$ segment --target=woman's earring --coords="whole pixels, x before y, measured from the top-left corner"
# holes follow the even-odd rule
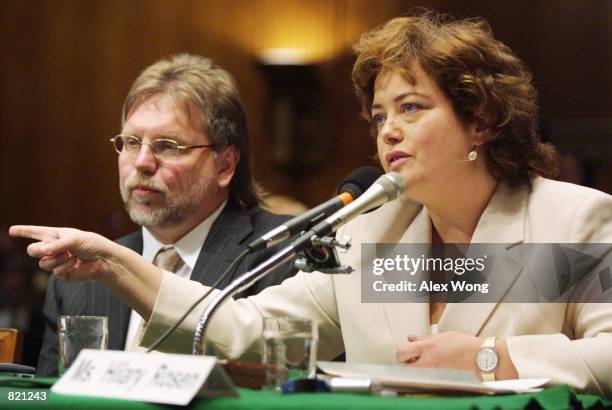
[[[468,161],[472,162],[476,160],[478,157],[477,148],[479,147],[475,146],[474,146],[472,150],[473,151],[470,151],[467,158],[468,158]]]

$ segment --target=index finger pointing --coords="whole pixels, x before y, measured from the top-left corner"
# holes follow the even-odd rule
[[[14,225],[9,228],[9,235],[15,237],[29,238],[41,241],[46,241],[58,239],[57,231],[56,228],[42,226],[20,225]]]

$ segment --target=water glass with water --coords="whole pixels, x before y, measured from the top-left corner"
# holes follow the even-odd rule
[[[106,350],[108,341],[108,318],[100,316],[60,316],[58,323],[59,373],[60,377],[71,366],[82,349],[93,349]]]
[[[278,389],[286,380],[302,378],[314,378],[318,337],[318,328],[316,322],[309,319],[289,317],[264,318],[263,327],[263,362],[265,370],[265,386],[269,389]]]

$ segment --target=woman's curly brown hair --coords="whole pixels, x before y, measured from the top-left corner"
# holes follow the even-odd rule
[[[551,177],[556,174],[558,156],[554,146],[541,142],[537,131],[538,109],[536,102],[537,94],[531,82],[532,77],[524,63],[505,45],[493,38],[488,22],[481,19],[453,20],[430,11],[417,16],[395,18],[362,35],[354,47],[357,57],[353,70],[353,82],[363,110],[363,116],[371,123],[371,107],[373,100],[375,79],[382,69],[389,69],[400,72],[414,84],[414,78],[411,72],[417,64],[431,77],[451,101],[455,111],[463,122],[478,120],[487,125],[492,131],[492,136],[482,145],[486,153],[488,169],[495,178],[513,185],[527,182],[532,175]]]

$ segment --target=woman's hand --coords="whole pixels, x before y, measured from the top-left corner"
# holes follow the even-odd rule
[[[13,226],[8,230],[11,236],[29,238],[39,241],[29,245],[27,251],[30,256],[40,258],[39,264],[42,269],[52,272],[61,279],[73,281],[87,281],[96,280],[102,282],[147,320],[153,308],[162,281],[163,271],[147,261],[138,254],[97,234],[70,228],[59,228],[36,226]]]
[[[114,248],[118,246],[111,241],[97,234],[70,228],[60,228],[36,226],[28,226],[16,225],[9,228],[9,235],[16,237],[30,238],[39,241],[29,245],[27,251],[30,256],[40,259],[39,266],[44,270],[51,272],[60,278],[73,281],[81,281],[100,280],[112,270],[109,256]]]
[[[397,353],[397,357],[399,361],[413,367],[450,368],[469,370],[473,371],[479,375],[476,365],[476,356],[484,339],[467,335],[459,332],[451,331],[432,336],[407,336],[408,343],[401,346]]]
[[[476,357],[484,341],[484,337],[477,337],[454,331],[450,331],[431,336],[407,336],[408,342],[399,348],[397,355],[398,361],[413,367],[446,368],[468,370],[473,371],[480,379],[481,375],[476,365]],[[518,373],[509,355],[505,338],[497,338],[495,346],[499,359],[499,364],[495,372],[497,380],[514,379],[518,378]]]

